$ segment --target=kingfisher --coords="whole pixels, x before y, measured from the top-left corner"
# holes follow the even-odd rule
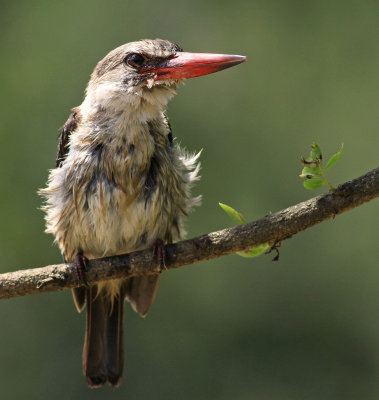
[[[104,281],[90,286],[85,282],[85,267],[89,259],[122,254],[153,247],[161,264],[165,260],[164,245],[181,239],[184,233],[183,222],[189,211],[200,202],[200,196],[193,197],[190,192],[194,182],[199,179],[199,155],[189,154],[175,142],[166,113],[167,102],[175,95],[178,84],[187,79],[212,73],[245,62],[246,56],[234,55],[183,52],[182,47],[167,40],[151,39],[128,43],[114,49],[97,64],[88,83],[82,104],[74,108],[60,134],[55,168],[50,171],[46,188],[39,191],[43,198],[47,233],[53,234],[66,262],[74,263],[79,274],[81,286],[72,290],[76,308],[80,313],[86,306],[86,328],[82,361],[84,374],[89,387],[99,387],[106,384],[116,387],[121,383],[123,367],[123,306],[126,299],[140,316],[146,315],[154,299],[160,278],[159,274]]]

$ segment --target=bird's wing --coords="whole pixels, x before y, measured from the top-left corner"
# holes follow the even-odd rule
[[[59,168],[66,157],[69,149],[68,148],[69,139],[72,132],[76,129],[79,122],[79,114],[78,109],[74,108],[73,111],[64,125],[61,132],[59,136],[59,140],[58,149],[56,157],[56,167]]]
[[[79,114],[78,109],[74,108],[71,114],[66,122],[63,127],[59,137],[58,149],[56,157],[56,168],[60,167],[66,157],[69,150],[68,146],[71,133],[77,128],[79,121]],[[79,312],[83,310],[85,303],[85,299],[86,291],[84,287],[72,288],[72,293],[76,307]]]

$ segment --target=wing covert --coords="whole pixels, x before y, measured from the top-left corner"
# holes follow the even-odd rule
[[[68,151],[68,144],[71,133],[77,128],[79,121],[79,113],[77,108],[75,108],[71,111],[73,111],[64,125],[61,132],[59,136],[59,140],[58,149],[56,157],[56,168],[60,167],[67,155]]]

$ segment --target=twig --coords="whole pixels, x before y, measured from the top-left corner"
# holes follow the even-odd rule
[[[338,187],[338,195],[329,192],[265,217],[256,221],[204,235],[199,237],[166,246],[166,263],[165,270],[226,255],[268,242],[277,243],[289,238],[295,234],[328,219],[354,208],[379,196],[379,167],[352,181],[347,182]],[[67,289],[79,286],[75,269],[72,264],[60,264],[8,273],[0,275],[0,298],[8,298],[30,294]],[[162,272],[151,249],[99,259],[89,261],[86,277],[88,283],[92,284],[100,281]]]

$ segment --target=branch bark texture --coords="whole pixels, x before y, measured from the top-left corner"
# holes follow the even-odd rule
[[[166,266],[162,270],[167,270],[173,268],[226,255],[268,242],[274,244],[289,238],[293,235],[317,224],[363,204],[379,196],[379,167],[358,178],[338,186],[338,195],[329,192],[267,216],[259,220],[242,225],[207,234],[166,246]],[[60,264],[37,268],[17,271],[0,275],[0,299],[15,297],[30,294],[67,289],[80,286],[74,264]],[[162,272],[151,249],[89,261],[86,277],[88,284],[93,284],[100,281]]]

